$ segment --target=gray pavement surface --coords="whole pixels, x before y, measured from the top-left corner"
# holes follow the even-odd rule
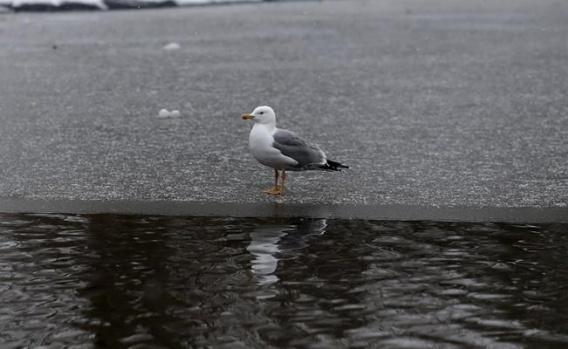
[[[26,204],[38,200],[55,203],[43,211],[56,210],[56,202],[104,202],[126,202],[182,202],[208,207],[208,214],[223,214],[228,206],[247,208],[239,215],[254,215],[261,207],[334,207],[324,215],[337,216],[343,207],[364,207],[370,218],[386,218],[380,212],[387,207],[500,210],[514,208],[552,209],[555,214],[551,221],[565,221],[568,214],[568,2],[553,0],[536,1],[516,0],[473,2],[461,0],[391,1],[345,1],[293,2],[101,13],[0,14],[0,210],[26,210]],[[272,171],[255,162],[246,146],[251,123],[241,120],[239,115],[263,104],[274,106],[281,127],[289,128],[320,144],[330,158],[352,167],[341,173],[290,173],[286,195],[274,198],[260,192],[272,184]],[[161,108],[181,110],[181,118],[157,118]],[[179,50],[162,49],[169,42],[179,43]]]

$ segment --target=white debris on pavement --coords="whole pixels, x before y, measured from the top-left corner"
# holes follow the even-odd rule
[[[158,114],[158,118],[176,118],[181,116],[181,114],[179,110],[175,110],[169,111],[166,109],[161,109]]]
[[[175,42],[173,42],[166,44],[163,48],[163,49],[168,51],[173,50],[179,50],[181,48],[180,44]]]

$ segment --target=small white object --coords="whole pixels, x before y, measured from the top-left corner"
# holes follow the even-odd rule
[[[177,50],[181,48],[180,44],[179,44],[175,42],[172,42],[167,44],[162,48],[165,50],[169,50],[167,51],[173,50]]]
[[[167,109],[161,109],[158,114],[158,117],[162,118],[166,118],[169,117],[170,113]]]
[[[181,114],[179,110],[172,110],[171,112],[166,109],[161,109],[158,114],[158,117],[161,118],[176,118],[181,116]]]

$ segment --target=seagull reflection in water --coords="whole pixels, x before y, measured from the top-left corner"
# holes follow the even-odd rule
[[[323,235],[327,226],[327,219],[301,219],[298,224],[288,225],[264,225],[260,226],[250,233],[251,241],[247,249],[254,257],[251,263],[252,272],[258,284],[263,285],[271,284],[276,282],[280,279],[275,274],[280,260],[293,259],[295,255],[294,251],[308,246],[307,241],[309,237]]]

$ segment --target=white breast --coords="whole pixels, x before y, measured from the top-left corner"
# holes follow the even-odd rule
[[[265,125],[259,124],[255,124],[252,129],[249,136],[249,147],[252,154],[255,158],[258,161],[263,165],[277,169],[283,169],[289,166],[293,166],[297,165],[297,162],[291,158],[282,155],[280,151],[273,147],[273,142],[272,131],[268,129]]]

